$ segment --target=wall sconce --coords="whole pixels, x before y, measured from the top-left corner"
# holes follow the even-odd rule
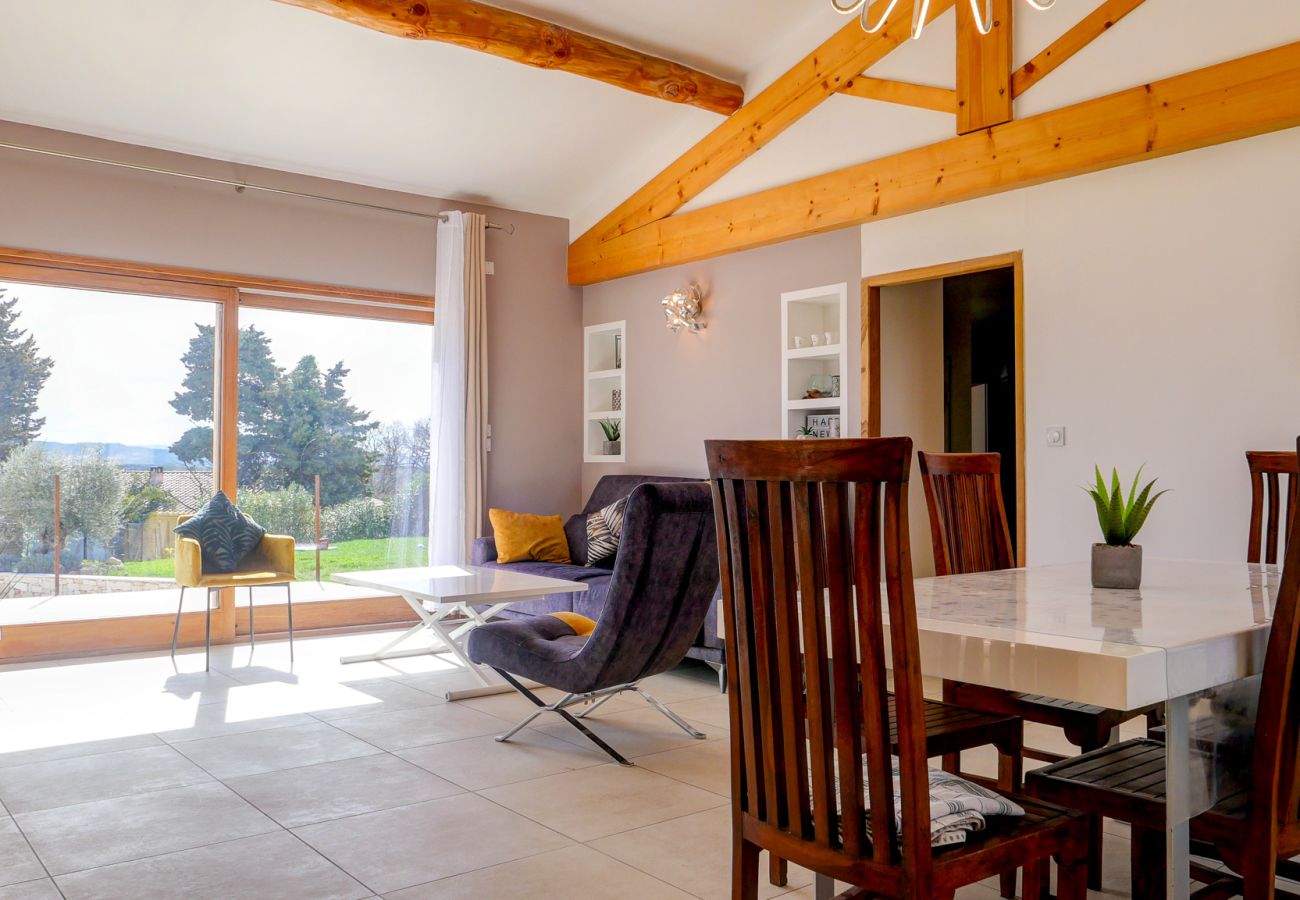
[[[684,327],[693,333],[698,333],[706,324],[699,320],[702,301],[701,293],[697,285],[692,284],[685,288],[677,290],[662,299],[661,303],[667,327],[678,334]]]

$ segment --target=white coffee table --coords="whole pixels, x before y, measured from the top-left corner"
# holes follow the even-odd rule
[[[349,585],[401,596],[420,618],[421,622],[395,638],[373,653],[342,657],[341,663],[369,662],[448,652],[478,679],[480,687],[447,691],[446,698],[452,700],[509,692],[512,688],[499,680],[491,670],[473,663],[466,654],[465,643],[468,633],[515,603],[557,593],[580,593],[588,591],[584,583],[515,572],[499,568],[468,566],[438,566],[342,573],[333,574],[333,580]],[[417,648],[394,649],[421,632],[432,632],[437,642]],[[474,606],[488,606],[482,612]]]

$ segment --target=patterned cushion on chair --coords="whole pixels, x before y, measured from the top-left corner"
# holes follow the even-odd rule
[[[623,527],[623,521],[628,498],[624,497],[605,507],[589,514],[587,518],[587,565],[591,566],[616,555],[620,544]]]
[[[202,568],[204,573],[228,573],[236,571],[240,563],[260,542],[266,530],[234,505],[224,493],[219,491],[197,514],[174,529],[175,533],[198,541],[202,554]]]

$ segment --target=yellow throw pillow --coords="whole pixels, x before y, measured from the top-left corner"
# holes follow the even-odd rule
[[[567,541],[561,516],[544,516],[513,512],[497,509],[489,509],[489,518],[494,531],[498,563],[510,563],[530,560],[566,564],[571,562]]]
[[[593,632],[597,623],[588,617],[580,614],[569,612],[555,612],[547,614],[560,620],[571,627],[577,636],[586,636]]]

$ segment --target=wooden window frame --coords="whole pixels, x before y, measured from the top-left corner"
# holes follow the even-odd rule
[[[434,325],[434,300],[431,296],[89,257],[26,249],[0,247],[0,281],[129,294],[136,296],[209,302],[218,307],[215,321],[218,346],[214,408],[214,474],[217,484],[233,498],[237,491],[238,345],[239,307],[246,307]],[[174,614],[135,616],[7,626],[0,630],[0,662],[71,657],[102,653],[163,649],[170,646]],[[295,615],[297,630],[316,631],[362,628],[414,622],[415,617],[401,597],[389,596],[301,603]],[[248,632],[248,613],[236,609],[233,589],[222,590],[212,623],[214,644],[232,643]],[[282,604],[258,605],[258,630],[268,634],[287,630],[287,608]],[[205,616],[197,611],[181,617],[181,643],[202,644]]]

